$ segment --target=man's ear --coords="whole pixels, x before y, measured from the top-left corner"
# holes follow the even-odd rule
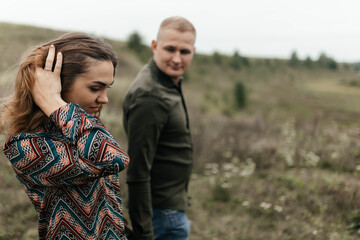
[[[157,47],[157,41],[156,40],[152,40],[152,48],[153,52],[156,51]]]

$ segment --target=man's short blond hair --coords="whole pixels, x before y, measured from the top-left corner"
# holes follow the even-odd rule
[[[163,20],[159,28],[157,36],[157,40],[159,40],[160,32],[166,29],[172,29],[176,30],[180,32],[186,32],[188,31],[194,33],[194,34],[196,38],[196,30],[192,23],[190,21],[183,17],[179,16],[171,16],[173,17],[169,17]]]

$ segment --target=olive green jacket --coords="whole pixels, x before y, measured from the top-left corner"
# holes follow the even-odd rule
[[[139,239],[153,239],[151,219],[153,208],[185,210],[188,203],[187,191],[193,160],[193,149],[189,125],[189,120],[184,98],[181,89],[181,80],[177,87],[170,77],[158,69],[152,58],[141,70],[127,92],[123,104],[123,124],[128,137],[128,152],[130,161],[127,172],[127,180],[129,192],[129,212],[134,232]]]

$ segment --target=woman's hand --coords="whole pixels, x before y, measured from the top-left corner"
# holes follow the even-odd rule
[[[52,72],[52,68],[55,56],[55,48],[52,44],[49,49],[49,50],[44,69],[37,67],[36,68],[35,82],[33,88],[31,89],[31,93],[35,103],[41,108],[44,113],[48,116],[54,111],[64,105],[67,103],[61,99],[61,81],[60,77],[62,62],[62,55],[60,52],[57,54],[57,58],[54,70]]]

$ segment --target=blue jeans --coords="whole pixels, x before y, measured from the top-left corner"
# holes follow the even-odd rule
[[[153,211],[152,223],[154,232],[154,240],[188,240],[189,235],[190,231],[190,222],[187,217],[184,211],[173,210],[167,209],[160,209],[154,208]]]

